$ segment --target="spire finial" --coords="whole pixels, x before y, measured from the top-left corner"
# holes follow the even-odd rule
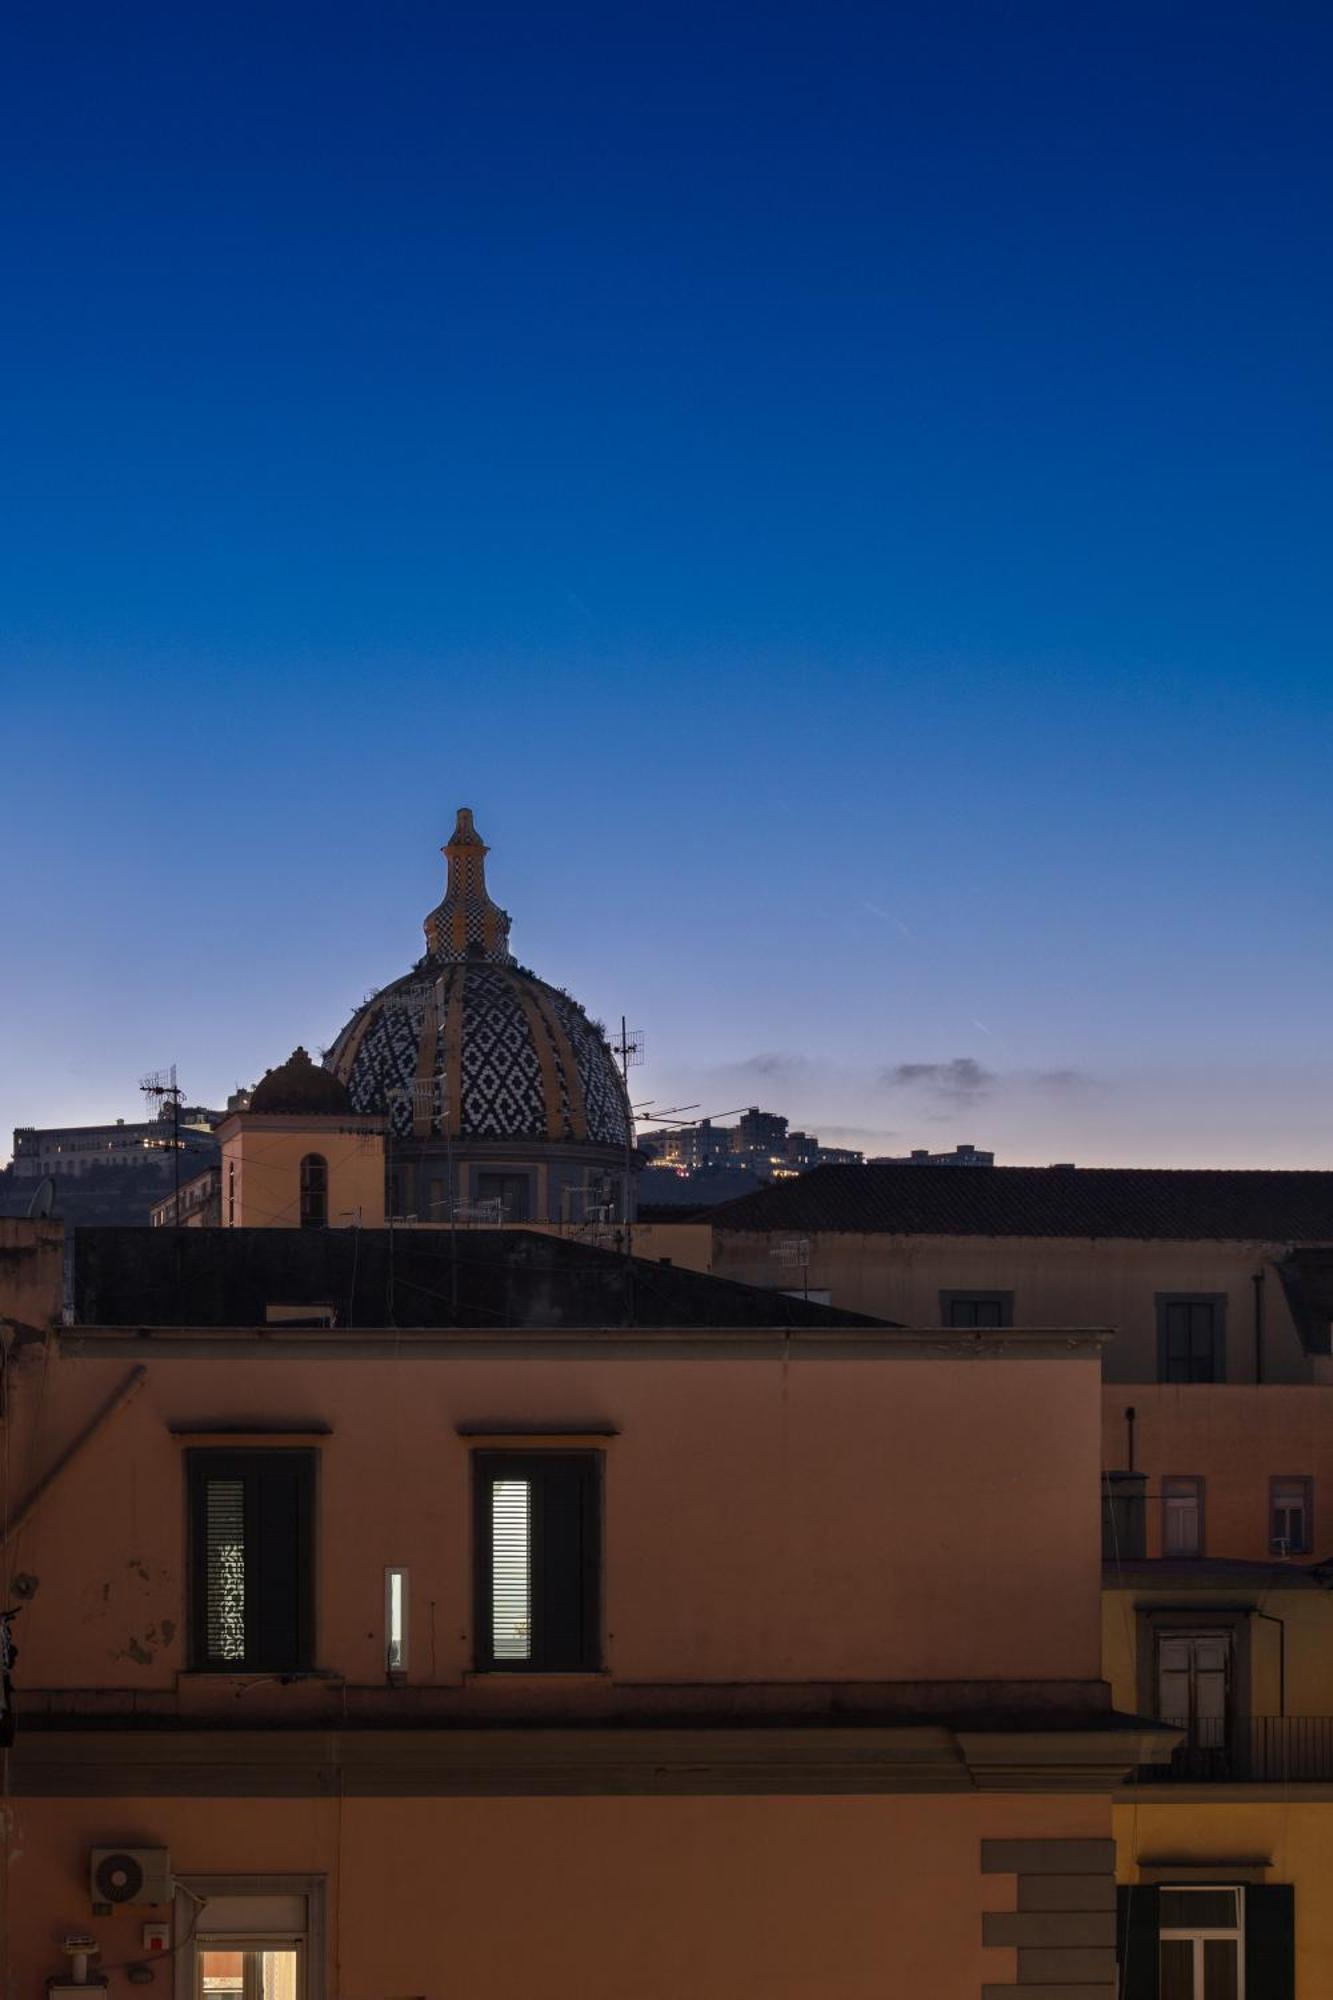
[[[444,900],[424,921],[429,957],[449,963],[476,957],[508,964],[513,961],[508,949],[509,917],[489,897],[485,879],[485,856],[490,851],[475,829],[472,810],[465,806],[458,809],[453,836],[441,850],[447,861],[447,885]]]

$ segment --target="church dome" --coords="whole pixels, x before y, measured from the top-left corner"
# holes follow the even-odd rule
[[[248,1109],[256,1113],[296,1115],[345,1115],[352,1109],[346,1087],[337,1077],[314,1063],[304,1047],[298,1047],[282,1065],[267,1071],[251,1095]]]
[[[485,878],[486,848],[464,807],[444,852],[448,865],[446,896],[425,920],[427,953],[414,969],[376,994],[357,1011],[325,1056],[326,1068],[345,1086],[354,1112],[384,1114],[393,1138],[561,1142],[623,1149],[631,1133],[629,1105],[619,1069],[602,1031],[569,996],[517,965],[508,949],[509,918],[488,896]]]

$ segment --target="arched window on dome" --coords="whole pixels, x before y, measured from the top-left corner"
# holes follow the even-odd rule
[[[300,1227],[305,1228],[326,1227],[328,1220],[328,1166],[324,1156],[313,1153],[305,1156],[300,1163]]]

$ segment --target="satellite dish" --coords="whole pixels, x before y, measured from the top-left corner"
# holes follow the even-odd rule
[[[53,1213],[55,1197],[55,1181],[49,1176],[43,1178],[38,1184],[28,1204],[27,1217],[31,1219],[50,1217]]]

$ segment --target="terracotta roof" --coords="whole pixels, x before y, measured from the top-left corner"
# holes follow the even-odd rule
[[[1258,1170],[829,1165],[713,1209],[715,1228],[740,1231],[831,1231],[899,1234],[1162,1239],[1229,1239],[1333,1244],[1333,1171]]]

